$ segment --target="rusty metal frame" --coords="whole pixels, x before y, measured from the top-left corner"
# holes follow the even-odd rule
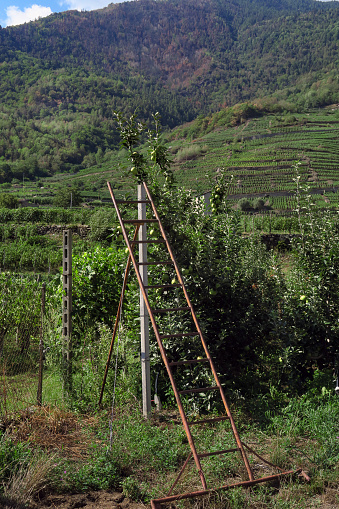
[[[208,489],[194,492],[177,494],[178,495],[170,495],[162,498],[156,499],[151,500],[151,509],[161,509],[161,505],[164,504],[174,502],[185,499],[205,496],[222,490],[226,490],[239,487],[250,487],[257,484],[274,480],[279,478],[285,475],[303,475],[302,469],[296,469],[298,470],[293,470],[282,472],[281,473],[256,479],[249,481],[244,481],[237,483],[221,486],[215,489]],[[180,472],[181,477],[182,472]]]
[[[138,264],[134,256],[130,240],[129,240],[120,211],[109,182],[107,183],[112,200],[115,207],[124,238],[130,253],[130,256],[133,263],[138,281],[150,318],[156,338],[163,361],[170,379],[179,411],[186,433],[194,459],[197,466],[198,472],[204,489],[207,489],[207,485],[205,477],[203,473],[200,461],[188,423],[180,397],[167,357],[153,313],[150,304],[147,293],[138,269]],[[134,225],[140,225],[144,222],[141,220],[135,220]],[[145,184],[144,184],[147,195],[149,196],[149,192]]]
[[[132,261],[138,281],[150,318],[161,355],[167,371],[172,387],[182,421],[191,450],[167,496],[162,498],[150,500],[152,509],[161,509],[161,505],[179,500],[207,495],[220,490],[226,490],[236,487],[249,487],[256,484],[274,480],[287,475],[298,474],[309,480],[308,476],[301,469],[284,471],[261,457],[241,441],[216,370],[201,330],[178,266],[156,209],[146,183],[143,183],[147,197],[152,208],[156,220],[123,220],[116,200],[109,182],[106,182],[115,208],[125,241],[129,251],[128,270]],[[178,391],[171,368],[172,364],[176,366],[177,362],[169,363],[162,341],[163,336],[159,332],[154,316],[156,310],[152,310],[148,297],[147,288],[143,283],[133,251],[134,246],[138,243],[136,236],[137,231],[144,222],[153,222],[157,222],[162,236],[173,264],[179,282],[183,292],[197,330],[195,334],[199,336],[204,350],[212,372],[217,385],[214,388],[218,389],[228,417],[219,418],[215,420],[229,419],[234,437],[238,447],[234,449],[198,454],[194,442],[190,427],[195,422],[188,422],[180,396],[185,391]],[[221,454],[240,451],[248,476],[249,480],[227,485],[214,489],[208,489],[200,461],[201,458],[215,454]],[[203,489],[195,492],[172,495],[171,494],[192,457],[194,459]],[[277,474],[255,479],[244,448],[272,467],[276,468],[281,471]],[[133,241],[129,240],[124,223],[132,223],[137,227]],[[121,298],[121,304],[127,281],[127,267]],[[111,345],[110,354],[113,347],[115,333]],[[108,370],[110,355],[105,369]],[[208,418],[205,422],[211,422]],[[100,403],[102,398],[101,392]]]
[[[267,476],[249,481],[244,481],[227,485],[224,485],[214,489],[204,490],[194,492],[177,494],[178,495],[172,495],[173,490],[177,484],[185,470],[192,456],[191,452],[188,456],[166,497],[151,500],[151,509],[161,509],[161,505],[189,498],[193,498],[203,496],[214,493],[218,491],[226,490],[238,487],[250,487],[256,484],[272,481],[288,475],[297,475],[304,478],[307,482],[311,482],[309,477],[300,467],[296,470],[291,470],[285,471],[276,465],[273,464],[254,451],[253,449],[243,442],[242,441],[244,447],[252,454],[268,465],[280,471],[278,474]]]

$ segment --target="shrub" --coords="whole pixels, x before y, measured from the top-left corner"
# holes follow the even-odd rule
[[[176,161],[180,162],[194,159],[200,155],[202,151],[202,148],[198,145],[190,145],[187,147],[182,148],[178,151],[176,157]]]
[[[262,198],[258,198],[253,201],[253,208],[257,210],[262,210],[264,208],[265,204],[264,200]]]
[[[14,209],[18,207],[18,200],[14,195],[7,193],[1,193],[0,196],[0,208],[4,207],[2,208]]]
[[[113,226],[117,219],[116,216],[116,212],[112,209],[102,208],[94,212],[90,219],[90,223],[91,230],[90,237],[92,240],[103,241],[107,241],[112,234]]]
[[[238,203],[238,208],[243,211],[246,211],[251,209],[252,207],[252,205],[249,199],[245,198],[241,198]]]

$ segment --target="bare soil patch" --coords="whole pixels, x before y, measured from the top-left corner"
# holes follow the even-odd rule
[[[83,494],[67,494],[55,495],[51,494],[46,497],[32,506],[32,509],[75,509],[79,508],[94,509],[100,508],[101,509],[144,509],[146,507],[144,504],[131,501],[121,493],[115,492],[100,491],[98,492],[90,492]]]

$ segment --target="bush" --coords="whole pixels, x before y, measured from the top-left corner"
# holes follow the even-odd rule
[[[89,326],[93,326],[98,322],[104,323],[111,326],[118,306],[124,274],[126,259],[126,255],[123,250],[118,250],[110,248],[97,247],[90,252],[86,252],[73,258],[73,308],[75,333],[81,334]]]
[[[18,200],[14,195],[7,193],[1,193],[0,196],[0,208],[4,207],[2,208],[14,209],[18,207]]]
[[[53,483],[58,491],[72,491],[81,492],[91,490],[102,490],[115,489],[119,487],[121,483],[119,466],[115,458],[103,448],[93,449],[90,461],[80,465],[80,468],[74,468],[74,463],[62,463],[55,469]]]
[[[183,148],[178,151],[176,157],[176,161],[180,162],[194,159],[200,155],[202,151],[201,147],[198,145],[190,145],[188,146]]]
[[[243,211],[246,211],[251,209],[252,207],[252,205],[249,199],[245,198],[241,198],[238,203],[238,208]]]
[[[257,210],[262,210],[264,208],[265,204],[264,200],[262,198],[258,198],[253,201],[253,208]]]
[[[102,208],[103,209],[96,210],[91,217],[89,224],[91,228],[90,238],[93,240],[102,241],[106,241],[112,236],[113,226],[117,220],[116,212],[112,209]]]

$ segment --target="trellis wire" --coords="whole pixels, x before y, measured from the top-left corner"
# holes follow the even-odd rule
[[[41,285],[36,281],[29,284],[16,276],[2,275],[0,293],[0,418],[8,416],[37,404],[37,397],[42,334],[42,298]]]

